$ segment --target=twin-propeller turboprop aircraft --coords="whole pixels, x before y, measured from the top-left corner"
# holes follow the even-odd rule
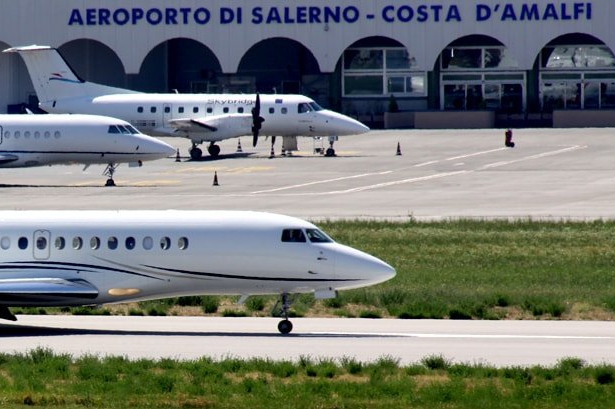
[[[39,100],[39,107],[48,113],[74,113],[106,115],[126,120],[146,134],[157,136],[180,136],[192,140],[191,157],[198,160],[203,153],[197,146],[204,142],[211,142],[207,150],[212,157],[219,156],[220,148],[215,142],[252,134],[254,147],[259,135],[272,137],[272,148],[276,135],[295,140],[287,142],[290,147],[296,144],[296,136],[329,137],[330,147],[326,150],[327,156],[335,156],[333,144],[337,136],[361,134],[369,131],[368,127],[349,117],[320,107],[316,102],[306,96],[282,94],[267,95],[219,94],[150,94],[83,81],[70,67],[56,49],[46,46],[11,47],[3,52],[18,52],[25,62]]]
[[[219,211],[33,211],[9,212],[0,212],[0,318],[15,320],[8,308],[12,306],[66,306],[93,305],[180,296],[211,294],[231,294],[245,296],[261,294],[281,294],[284,318],[277,327],[285,335],[293,329],[288,316],[290,306],[289,294],[313,292],[317,298],[333,298],[341,290],[370,286],[390,279],[396,274],[392,267],[375,257],[335,242],[314,225],[297,218],[267,213]]]
[[[125,121],[113,118],[91,115],[0,115],[0,168],[12,168],[42,166],[60,164],[103,164],[108,166],[104,174],[108,177],[107,186],[114,186],[113,175],[119,163],[140,164],[144,161],[158,159],[170,156],[175,152],[174,148],[164,142],[141,133]]]

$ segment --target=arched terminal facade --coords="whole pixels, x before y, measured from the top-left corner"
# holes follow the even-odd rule
[[[312,97],[323,106],[351,115],[373,126],[384,126],[387,117],[404,116],[398,126],[416,127],[525,126],[615,126],[615,47],[615,36],[609,16],[615,15],[615,3],[611,0],[575,1],[426,0],[415,2],[388,0],[314,0],[307,4],[277,0],[150,1],[67,0],[60,2],[30,0],[5,3],[0,19],[0,47],[41,44],[57,47],[82,79],[148,92],[213,93],[299,93]],[[36,97],[25,66],[17,54],[1,54],[0,59],[0,112],[17,112],[25,105],[35,105]],[[463,124],[447,123],[447,113],[465,113]],[[391,113],[395,106],[402,112]]]

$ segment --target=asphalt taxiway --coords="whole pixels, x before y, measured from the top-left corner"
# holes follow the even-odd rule
[[[466,217],[487,218],[586,219],[615,218],[615,129],[591,129],[534,129],[514,130],[515,148],[504,147],[504,130],[428,130],[373,131],[368,134],[341,138],[336,144],[337,158],[325,158],[312,152],[319,144],[307,138],[299,138],[300,150],[291,157],[280,157],[281,142],[278,137],[275,159],[269,159],[270,143],[262,137],[256,149],[249,146],[249,138],[243,138],[242,153],[236,153],[237,139],[223,141],[221,159],[194,161],[187,159],[188,140],[176,138],[164,139],[181,150],[182,157],[180,163],[171,158],[147,163],[141,168],[120,167],[116,175],[117,187],[104,189],[103,166],[93,166],[82,172],[82,166],[61,166],[40,168],[0,170],[0,209],[249,209],[282,213],[313,220],[334,218],[433,219]],[[213,186],[214,174],[220,185]],[[396,155],[398,143],[402,154]]]

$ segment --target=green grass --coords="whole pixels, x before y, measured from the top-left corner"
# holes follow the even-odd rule
[[[68,355],[56,355],[45,349],[37,349],[24,354],[0,354],[0,406],[10,408],[36,407],[147,408],[272,408],[397,408],[401,407],[424,408],[582,408],[613,407],[615,403],[615,367],[608,365],[588,366],[580,359],[566,358],[553,367],[514,367],[498,368],[481,365],[464,365],[452,363],[442,356],[431,356],[409,366],[400,366],[396,359],[384,357],[368,364],[349,358],[338,360],[317,360],[304,356],[297,362],[260,359],[243,360],[228,358],[218,361],[206,358],[191,361],[155,360],[130,360],[120,357],[101,357],[89,356],[74,358]]]
[[[331,221],[318,224],[339,242],[361,249],[386,261],[397,269],[397,275],[393,280],[374,287],[342,292],[338,299],[316,301],[309,295],[297,296],[293,304],[293,316],[328,315],[350,317],[448,318],[457,319],[547,318],[564,319],[615,319],[615,221],[579,222],[495,221],[457,220],[438,222],[410,222]],[[229,305],[237,301],[238,297],[216,297],[208,296],[165,300],[143,303],[124,312],[113,309],[113,313],[161,315],[179,314],[177,306],[198,306],[203,314],[238,315],[235,305],[229,313]],[[253,316],[270,315],[277,297],[258,297],[250,298],[241,309],[243,314]],[[19,312],[41,313],[38,309],[15,309]],[[109,313],[104,309],[90,309],[89,313]],[[89,310],[83,309],[67,310],[82,314]]]

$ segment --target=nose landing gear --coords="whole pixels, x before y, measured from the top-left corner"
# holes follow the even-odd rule
[[[288,334],[292,331],[293,327],[292,322],[288,320],[289,312],[291,303],[289,299],[289,293],[282,293],[281,298],[282,306],[281,306],[283,317],[284,315],[284,320],[280,321],[278,325],[278,329],[280,333],[284,335]]]

